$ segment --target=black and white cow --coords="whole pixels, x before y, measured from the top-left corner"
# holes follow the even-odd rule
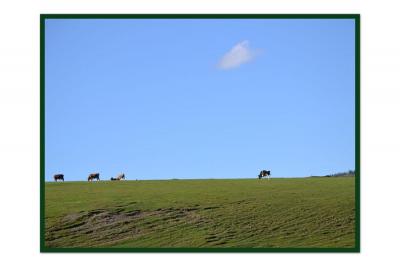
[[[100,181],[99,174],[100,173],[91,173],[90,175],[89,173],[88,180],[88,181],[92,181],[96,179],[96,180]]]
[[[260,179],[263,177],[268,177],[268,181],[270,177],[270,171],[268,170],[269,171],[265,170],[262,170],[258,176],[259,180]]]
[[[124,173],[122,173],[120,174],[115,178],[113,177],[112,176],[110,180],[113,181],[125,180],[125,176]]]
[[[52,177],[54,177],[54,181],[57,182],[57,180],[61,180],[64,181],[64,175],[62,174],[56,174]]]

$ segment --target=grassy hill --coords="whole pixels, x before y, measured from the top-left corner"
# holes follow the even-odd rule
[[[45,246],[50,247],[355,247],[355,179],[351,177],[336,178],[286,178],[266,180],[249,179],[225,180],[189,180],[96,182],[45,183]]]

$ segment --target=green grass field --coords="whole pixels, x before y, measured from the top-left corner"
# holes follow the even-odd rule
[[[45,183],[45,247],[261,247],[265,248],[316,247],[355,247],[355,177],[339,177],[337,178],[285,178],[266,180],[249,179],[227,180],[177,180],[155,181],[120,181]]]

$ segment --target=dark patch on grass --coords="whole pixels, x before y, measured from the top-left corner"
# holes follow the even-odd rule
[[[216,206],[208,206],[210,207],[205,207],[202,209],[207,210],[216,209],[220,207]]]
[[[62,217],[54,224],[46,228],[46,246],[51,247],[56,247],[60,246],[67,247],[94,246],[101,246],[105,243],[109,244],[115,242],[128,238],[133,239],[151,233],[154,228],[157,228],[157,224],[159,220],[166,224],[170,224],[175,227],[178,224],[202,221],[192,213],[199,210],[200,208],[188,207],[186,208],[160,208],[156,210],[127,210],[122,208],[106,209],[99,209],[76,213],[66,215]],[[155,221],[145,221],[148,219],[155,219]]]

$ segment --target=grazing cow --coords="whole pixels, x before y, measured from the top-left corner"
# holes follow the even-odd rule
[[[124,173],[119,174],[116,178],[116,179],[121,180],[125,180],[125,176]]]
[[[99,181],[100,181],[99,174],[100,173],[91,173],[90,175],[89,173],[88,180],[88,181],[92,181],[96,179]]]
[[[262,170],[258,176],[259,180],[260,179],[263,177],[267,176],[268,177],[268,181],[270,177],[270,171],[268,170],[269,171],[265,170]]]
[[[54,181],[57,182],[57,180],[62,180],[64,183],[64,175],[62,174],[55,174],[54,177]]]
[[[125,176],[123,172],[122,174],[120,174],[115,178],[111,177],[111,179],[109,180],[114,181],[125,180]]]

